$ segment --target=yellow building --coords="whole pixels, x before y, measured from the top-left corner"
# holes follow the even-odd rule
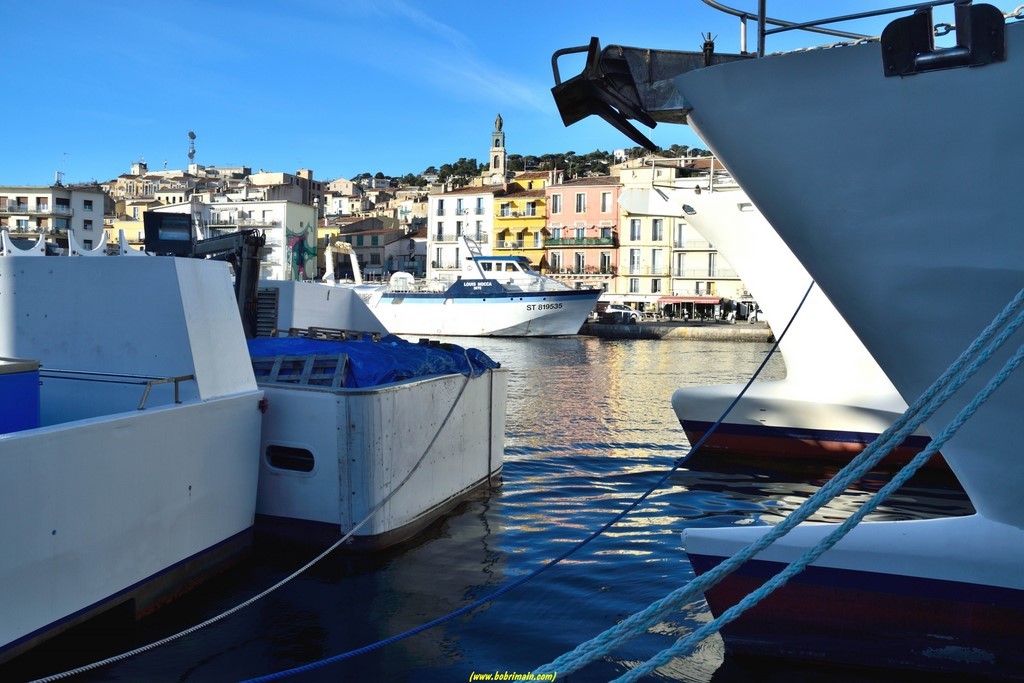
[[[544,188],[561,179],[561,171],[531,171],[518,174],[513,182],[508,185],[504,194],[496,196],[494,203],[495,208],[492,250],[493,255],[512,256],[526,256],[537,270],[546,268],[544,244],[546,236],[547,206]]]

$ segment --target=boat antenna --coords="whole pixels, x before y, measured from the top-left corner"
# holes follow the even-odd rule
[[[703,51],[704,66],[706,67],[711,66],[711,63],[715,47],[715,40],[717,39],[717,35],[713,37],[709,31],[707,34],[701,34],[703,41],[702,51]]]

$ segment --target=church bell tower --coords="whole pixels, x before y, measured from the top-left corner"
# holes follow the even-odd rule
[[[507,153],[505,147],[505,135],[503,131],[503,120],[499,113],[495,121],[495,128],[491,135],[491,140],[492,144],[489,156],[489,161],[488,184],[495,185],[500,185],[506,182],[507,170]]]

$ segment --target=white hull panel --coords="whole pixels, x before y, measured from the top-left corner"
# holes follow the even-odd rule
[[[528,294],[486,298],[446,298],[442,295],[393,295],[375,296],[368,302],[371,310],[388,330],[395,334],[453,336],[556,336],[577,334],[596,304],[600,291],[594,289],[592,294],[547,292],[542,295]]]
[[[356,543],[365,547],[377,547],[405,540],[447,507],[492,477],[496,486],[503,460],[508,370],[494,368],[473,379],[460,375],[445,375],[362,389],[287,388],[266,384],[269,408],[264,419],[257,512],[262,517],[326,525],[338,538],[367,516],[412,470],[428,445],[437,436],[425,459],[403,488],[354,535]],[[308,473],[273,466],[266,450],[270,446],[282,446],[311,453],[315,465]]]
[[[131,599],[137,612],[159,605],[201,579],[223,559],[228,547],[241,551],[253,525],[258,464],[259,401],[262,396],[253,376],[232,287],[224,264],[162,257],[136,258],[0,257],[0,294],[6,318],[0,329],[0,355],[37,359],[41,366],[41,427],[0,435],[0,597],[0,659],[6,658],[103,608]],[[195,375],[180,384],[180,403],[175,404],[172,384],[156,385],[140,411],[144,386],[77,380],[54,376],[56,370],[159,376]]]

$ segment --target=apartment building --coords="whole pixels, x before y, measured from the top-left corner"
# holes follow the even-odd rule
[[[563,171],[530,171],[516,174],[513,182],[507,185],[506,193],[495,199],[493,254],[498,255],[525,256],[537,270],[548,270],[544,245],[547,222],[547,187],[561,181],[563,176]]]
[[[597,287],[611,291],[619,265],[619,212],[618,198],[621,185],[617,178],[609,176],[572,179],[545,188],[547,211],[547,236],[544,244],[547,274],[576,288]]]
[[[478,243],[483,253],[492,253],[491,243],[495,222],[495,199],[505,193],[502,187],[470,186],[447,191],[429,194],[427,198],[427,278],[451,282],[455,281],[461,273],[461,259],[468,255],[461,251],[460,237],[466,237]]]
[[[37,238],[41,235],[46,235],[59,244],[66,247],[69,232],[73,232],[78,244],[87,249],[95,248],[100,244],[103,234],[106,195],[98,185],[66,185],[57,184],[50,186],[0,186],[0,228],[7,228],[12,235]]]

